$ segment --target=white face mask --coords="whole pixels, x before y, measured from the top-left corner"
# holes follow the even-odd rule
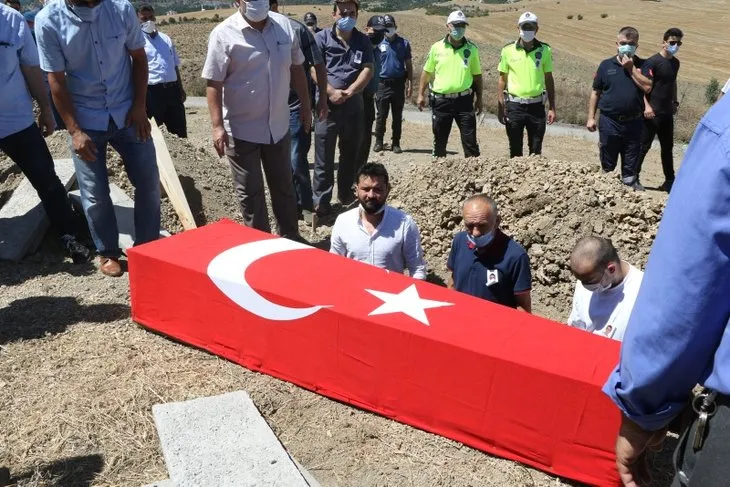
[[[587,284],[583,284],[583,286],[587,291],[597,293],[602,293],[608,290],[612,287],[612,281],[610,273],[606,271],[603,276],[601,280],[597,283],[585,285]]]
[[[524,42],[530,42],[534,40],[536,35],[536,31],[527,31],[520,29],[520,36]]]
[[[148,34],[152,34],[156,32],[157,30],[155,21],[151,20],[144,22],[141,25],[141,30],[146,33]]]
[[[260,22],[266,19],[268,15],[269,11],[269,4],[268,0],[260,1],[262,0],[257,0],[249,2],[245,2],[246,7],[244,16],[248,19],[254,22]]]
[[[392,37],[396,35],[397,31],[397,28],[393,27],[391,28],[387,28],[386,30],[386,34],[388,37]]]

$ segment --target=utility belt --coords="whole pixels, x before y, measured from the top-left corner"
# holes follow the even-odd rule
[[[619,122],[623,122],[632,121],[643,117],[643,113],[639,112],[633,114],[623,115],[606,113],[600,112],[605,116]]]
[[[150,88],[161,88],[165,89],[175,87],[177,87],[179,83],[176,79],[176,81],[170,82],[166,82],[151,84],[147,87]]]
[[[504,98],[505,102],[510,102],[522,104],[544,104],[547,99],[547,95],[544,91],[541,95],[535,97],[529,98],[523,98],[512,95],[505,91],[504,94]]]
[[[444,94],[439,93],[431,92],[431,96],[436,99],[452,99],[459,98],[463,96],[468,96],[473,94],[473,89],[468,89],[458,93]]]

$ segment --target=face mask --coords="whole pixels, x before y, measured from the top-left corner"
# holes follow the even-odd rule
[[[520,36],[522,40],[526,42],[530,42],[534,40],[536,36],[536,31],[530,31],[520,30]]]
[[[347,32],[352,31],[356,24],[356,17],[344,17],[337,20],[336,24],[338,29],[343,32]]]
[[[156,32],[157,30],[155,21],[151,20],[144,22],[141,25],[141,30],[146,33],[148,34],[152,34]]]
[[[455,27],[451,30],[450,35],[453,39],[458,41],[460,40],[464,37],[465,33],[465,27]]]
[[[384,33],[383,32],[379,32],[375,31],[377,32],[372,32],[367,34],[373,46],[377,45],[382,41],[384,37]]]
[[[494,237],[495,232],[493,231],[474,238],[471,234],[467,234],[467,239],[469,243],[478,248],[482,248],[485,247],[491,243]]]
[[[611,279],[611,275],[609,273],[605,273],[601,280],[597,283],[586,285],[585,283],[583,286],[587,291],[597,293],[602,293],[610,289],[612,285]]]
[[[636,46],[626,45],[619,45],[618,50],[619,54],[628,56],[629,57],[633,57],[636,51]]]
[[[244,16],[248,19],[253,22],[260,22],[266,19],[268,15],[269,11],[269,2],[257,0],[258,1],[246,2],[246,7]]]
[[[672,55],[676,55],[679,50],[679,47],[681,46],[675,45],[668,45],[667,48],[667,52]]]
[[[397,31],[397,29],[395,28],[387,28],[386,30],[386,34],[388,37],[392,37],[396,35]]]
[[[100,3],[93,7],[81,6],[68,7],[77,15],[82,22],[93,23],[97,19],[100,12],[99,5],[100,7]]]
[[[369,200],[364,203],[361,200],[360,205],[361,211],[371,215],[375,215],[379,214],[383,212],[385,208],[385,202],[379,202],[375,200]]]

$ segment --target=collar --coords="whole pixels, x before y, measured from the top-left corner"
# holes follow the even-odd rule
[[[537,49],[543,45],[536,37],[534,40],[532,49],[527,50],[522,44],[521,39],[522,38],[518,38],[515,42],[514,44],[516,49],[520,49],[525,51],[526,52],[531,52]]]
[[[244,16],[239,10],[236,15],[233,16],[233,22],[234,26],[242,30],[248,28],[256,30],[247,20]],[[266,23],[264,29],[268,28],[271,23],[270,16],[267,16]]]

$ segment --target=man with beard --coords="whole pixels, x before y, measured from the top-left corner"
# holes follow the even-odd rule
[[[330,252],[395,272],[402,273],[407,269],[410,276],[417,279],[426,279],[426,267],[418,227],[412,218],[404,212],[386,204],[390,188],[388,173],[384,166],[378,163],[368,163],[361,167],[357,174],[356,193],[359,206],[338,216],[332,231]]]

